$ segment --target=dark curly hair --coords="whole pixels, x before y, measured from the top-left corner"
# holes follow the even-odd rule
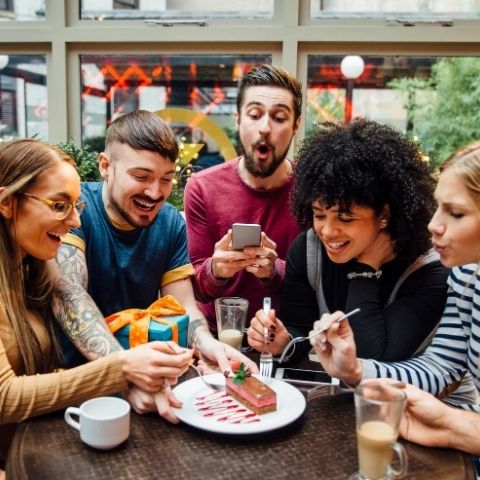
[[[337,204],[342,210],[348,211],[354,205],[372,208],[379,215],[386,203],[390,207],[389,233],[394,241],[397,255],[411,262],[430,248],[431,242],[427,226],[435,208],[433,196],[435,181],[417,146],[391,127],[364,119],[356,119],[350,125],[322,124],[316,134],[304,141],[297,156],[295,183],[291,198],[291,209],[301,227],[310,228],[313,224],[312,202],[319,199],[328,209]]]

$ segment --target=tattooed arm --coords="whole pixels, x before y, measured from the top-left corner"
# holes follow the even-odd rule
[[[80,249],[68,244],[62,244],[57,253],[56,260],[50,262],[57,273],[57,281],[58,291],[53,302],[53,310],[56,317],[64,331],[83,355],[90,360],[105,356],[114,351],[122,350],[121,346],[109,331],[102,314],[90,296],[87,292],[88,278],[88,271],[84,254]],[[177,407],[181,405],[171,392],[170,388],[151,394],[144,391],[135,385],[131,385],[127,397],[133,408],[137,413],[157,412],[169,421],[174,423],[178,422],[172,406]],[[138,378],[141,378],[142,371],[138,370]],[[136,376],[132,374],[131,379],[134,383]]]
[[[87,291],[88,279],[88,272],[84,253],[76,247],[68,244],[62,244],[57,253],[56,261],[51,262],[58,273],[57,290],[53,303],[53,312],[62,328],[81,353],[89,360],[105,356],[112,352],[122,350],[121,346],[115,338],[109,331],[102,314]]]

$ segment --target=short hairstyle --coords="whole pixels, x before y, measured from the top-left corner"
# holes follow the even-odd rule
[[[237,112],[240,113],[244,99],[246,88],[258,86],[277,87],[285,89],[292,93],[293,98],[294,116],[295,121],[301,116],[302,104],[302,88],[299,81],[282,68],[273,66],[269,64],[264,64],[254,68],[242,76],[238,83],[237,104]]]
[[[350,125],[321,124],[318,132],[303,143],[297,156],[296,177],[291,199],[292,212],[301,226],[307,229],[313,225],[312,201],[319,200],[328,208],[337,205],[346,212],[354,205],[372,208],[377,215],[381,213],[384,206],[388,205],[390,212],[388,231],[395,243],[396,254],[411,262],[430,248],[431,242],[427,227],[435,208],[433,196],[435,181],[418,147],[400,133],[388,126],[364,119],[356,119]]]
[[[178,156],[179,151],[177,142],[174,134],[171,128],[158,116],[152,112],[144,110],[138,110],[123,115],[114,120],[107,130],[105,145],[105,151],[114,143],[126,144],[135,150],[145,150],[155,152],[175,162]]]
[[[480,211],[480,140],[469,144],[459,149],[446,159],[440,167],[440,171],[442,172],[448,169],[453,170],[460,178],[469,192],[478,210]]]

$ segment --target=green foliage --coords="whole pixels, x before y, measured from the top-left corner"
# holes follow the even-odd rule
[[[184,209],[183,201],[184,191],[184,187],[179,186],[177,183],[174,187],[170,196],[167,201],[178,209],[178,210],[183,211]]]
[[[228,136],[231,143],[234,148],[238,153],[239,149],[239,142],[238,131],[236,127],[224,126],[223,129],[226,135]]]
[[[87,145],[83,147],[77,147],[73,138],[71,138],[66,142],[62,142],[58,144],[61,149],[75,160],[81,180],[84,181],[96,181],[100,179],[100,176],[98,166],[98,152],[90,150],[92,149]]]
[[[403,107],[406,109],[406,131],[407,135],[412,136],[414,135],[415,114],[422,102],[423,98],[417,93],[431,91],[433,87],[430,79],[424,79],[416,77],[403,77],[394,79],[388,83],[388,87],[399,90],[403,93],[404,99]]]
[[[192,163],[188,163],[184,164],[184,159],[183,155],[184,149],[183,143],[180,143],[179,156],[176,161],[174,185],[172,192],[167,201],[178,209],[183,212],[184,208],[183,200],[184,194],[184,190],[186,183],[194,171],[196,166]],[[195,156],[194,161],[199,157]]]
[[[455,57],[442,59],[432,66],[431,80],[422,82],[414,79],[405,79],[390,84],[407,94],[406,109],[412,121],[414,134],[423,148],[428,154],[433,165],[439,165],[457,149],[472,141],[480,139],[480,58]]]
[[[333,93],[329,90],[322,90],[318,92],[314,91],[307,94],[306,119],[306,125],[305,138],[308,138],[318,130],[318,125],[323,122],[332,122],[334,123],[343,121],[344,111],[344,105],[343,96],[341,99],[337,96],[337,92]]]
[[[251,374],[248,368],[243,362],[240,365],[239,369],[233,371],[234,378],[233,381],[234,384],[241,384],[245,381],[247,377],[251,376]]]

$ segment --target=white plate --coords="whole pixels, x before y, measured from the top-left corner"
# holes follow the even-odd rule
[[[206,405],[195,405],[199,402],[198,397],[209,396],[208,400],[214,401],[216,397],[226,394],[222,393],[215,393],[205,385],[200,378],[197,377],[177,385],[173,391],[176,397],[183,402],[182,408],[175,410],[177,417],[187,424],[203,430],[219,433],[236,434],[248,434],[265,432],[280,428],[289,424],[301,416],[305,409],[306,403],[304,396],[297,388],[273,377],[268,385],[277,393],[277,411],[257,416],[251,415],[250,423],[228,423],[228,421],[219,421],[217,417],[224,417],[226,412],[216,413],[214,417],[207,417],[199,410]],[[206,376],[211,379],[212,383],[221,383],[223,375],[219,373]],[[229,403],[232,407],[240,405],[237,401],[228,396]],[[242,417],[240,413],[236,418]],[[247,409],[248,414],[252,413]]]

